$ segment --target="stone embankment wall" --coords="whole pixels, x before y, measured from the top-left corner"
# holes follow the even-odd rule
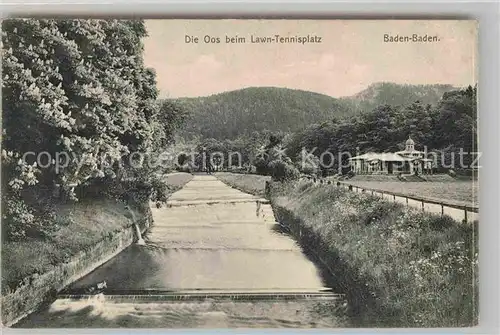
[[[75,255],[70,262],[64,263],[57,266],[52,270],[46,273],[26,278],[20,286],[13,292],[1,297],[1,303],[2,327],[9,327],[21,319],[40,308],[43,304],[49,302],[54,299],[57,293],[74,281],[89,273],[112,258],[137,239],[134,225],[131,225],[118,233],[105,237],[93,246]],[[153,222],[152,214],[150,208],[146,205],[146,212],[139,222],[141,233],[145,232]]]

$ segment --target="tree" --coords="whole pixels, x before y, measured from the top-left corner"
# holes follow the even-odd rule
[[[4,22],[3,40],[5,53],[4,82],[4,147],[22,152],[33,151],[37,153],[47,151],[53,158],[57,152],[66,152],[72,159],[67,163],[59,162],[59,170],[44,169],[42,174],[49,174],[47,180],[55,180],[64,185],[79,184],[92,177],[101,176],[110,171],[99,163],[99,157],[124,162],[122,158],[131,152],[149,149],[154,137],[150,123],[156,111],[155,101],[157,94],[153,72],[144,68],[142,60],[142,49],[141,38],[145,36],[145,30],[140,22],[111,20],[28,20],[8,20]],[[23,132],[12,132],[20,123],[25,125]],[[79,165],[77,160],[85,162]]]
[[[449,92],[443,95],[443,98],[437,106],[437,112],[436,121],[434,127],[434,132],[435,136],[434,141],[436,149],[444,149],[444,155],[446,156],[452,153],[457,156],[461,150],[468,153],[477,151],[477,88],[470,86],[465,89]],[[464,165],[462,168],[469,166],[476,156],[469,154],[464,156]]]
[[[176,102],[172,100],[168,100],[164,99],[159,101],[159,106],[158,119],[163,130],[165,134],[165,143],[163,143],[163,147],[174,142],[174,135],[176,131],[180,130],[186,121],[189,115],[187,111],[183,106]]]
[[[389,105],[383,105],[374,109],[371,113],[367,113],[360,116],[356,125],[357,142],[362,151],[394,151],[398,149],[395,140],[396,128],[395,121],[397,113],[397,107]]]
[[[476,88],[469,87],[463,90],[449,92],[444,95],[437,108],[438,112],[436,127],[441,130],[436,138],[436,142],[441,143],[448,143],[456,145],[458,147],[462,147],[467,150],[475,150],[475,141],[477,134],[477,113]]]
[[[200,134],[205,138],[234,139],[244,134],[248,135],[254,132],[277,131],[291,132],[299,130],[306,125],[329,119],[334,114],[342,114],[349,113],[348,109],[337,99],[324,95],[311,92],[271,87],[255,87],[221,93],[206,97],[175,99],[190,112],[189,121],[184,133],[187,138]]]
[[[476,110],[476,88],[469,87],[466,89],[445,93],[439,103],[435,106],[424,104],[417,100],[406,105],[398,106],[384,104],[366,113],[360,114],[350,118],[339,118],[319,124],[314,124],[295,134],[289,142],[287,148],[287,153],[298,161],[304,148],[308,152],[316,148],[313,154],[317,157],[327,150],[335,156],[334,170],[341,163],[345,167],[349,156],[342,153],[358,154],[371,151],[380,152],[388,151],[392,152],[404,149],[404,142],[410,136],[417,142],[420,150],[426,145],[428,152],[437,149],[447,164],[452,161],[451,153],[455,155],[457,163],[460,147],[466,152],[477,151]],[[463,161],[467,166],[475,156],[467,155]],[[328,161],[321,161],[326,165],[330,165]]]
[[[20,193],[24,190],[36,191],[38,185],[51,188],[58,184],[67,196],[74,199],[74,189],[92,183],[105,185],[102,180],[136,178],[140,176],[144,181],[152,177],[151,169],[146,166],[134,166],[131,158],[137,151],[153,158],[157,142],[169,136],[168,131],[159,127],[155,72],[144,67],[142,55],[143,49],[141,39],[147,35],[143,21],[137,20],[71,20],[9,19],[2,22],[2,40],[3,78],[2,82],[3,126],[2,146],[4,150],[2,162],[3,194],[8,198],[22,199]],[[36,156],[45,152],[45,160],[36,160]],[[35,153],[23,161],[23,155],[29,152]]]
[[[394,139],[399,143],[399,149],[403,151],[405,140],[410,136],[420,146],[426,146],[430,148],[433,147],[433,124],[436,112],[430,105],[424,105],[418,101],[417,101],[402,107],[396,114]]]

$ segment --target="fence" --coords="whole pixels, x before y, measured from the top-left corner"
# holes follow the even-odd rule
[[[446,201],[441,201],[420,197],[413,196],[401,193],[385,191],[350,184],[344,182],[319,179],[313,179],[313,183],[325,183],[330,184],[334,183],[337,187],[341,187],[357,193],[367,193],[373,195],[379,196],[384,199],[390,200],[409,206],[420,209],[425,212],[447,215],[460,222],[466,222],[470,223],[479,219],[479,210],[477,206],[473,206],[461,205]]]

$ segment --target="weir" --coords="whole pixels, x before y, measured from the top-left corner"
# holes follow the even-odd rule
[[[136,227],[137,242],[86,276],[73,283],[57,295],[57,300],[50,306],[19,323],[20,327],[40,318],[47,319],[46,326],[52,326],[80,314],[80,310],[114,311],[98,324],[103,327],[114,326],[119,318],[132,318],[132,323],[137,322],[135,314],[138,308],[148,315],[156,309],[155,315],[182,313],[177,320],[180,327],[188,327],[195,315],[203,315],[203,325],[217,326],[221,320],[213,316],[223,312],[225,322],[248,327],[256,326],[265,320],[265,324],[294,325],[298,327],[316,324],[320,318],[328,327],[335,318],[331,311],[346,305],[344,296],[333,292],[325,283],[320,269],[304,255],[300,246],[290,237],[276,229],[277,223],[269,201],[231,188],[212,176],[196,176],[182,189],[173,194],[164,208],[151,207],[154,223],[144,237]],[[174,327],[171,319],[161,321],[150,321],[158,327]],[[105,281],[107,287],[88,290]],[[317,316],[319,310],[327,312],[324,316]],[[135,224],[135,215],[131,212]]]
[[[135,221],[134,223],[136,234],[137,239],[136,244],[140,245],[144,245],[146,244],[143,238],[140,230],[139,227]]]
[[[137,219],[135,214],[127,204],[126,208],[130,214],[132,218],[132,221],[134,226],[136,237],[136,241],[135,243],[139,245],[145,245],[145,242],[143,238],[139,227],[137,223]]]
[[[110,290],[101,295],[102,299],[115,302],[131,302],[135,301],[140,302],[165,301],[200,301],[215,300],[220,301],[224,300],[237,301],[270,301],[291,300],[295,301],[302,300],[320,300],[343,301],[345,296],[339,294],[335,294],[331,292],[316,292],[312,291],[296,292],[207,292],[193,292],[189,293],[175,292],[135,292],[123,292]],[[80,294],[60,294],[57,299],[82,300],[88,300],[98,295]]]

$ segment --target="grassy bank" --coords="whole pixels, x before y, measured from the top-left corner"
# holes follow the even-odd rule
[[[442,327],[471,326],[477,323],[477,285],[476,268],[477,236],[473,227],[459,224],[448,217],[441,217],[418,211],[365,194],[358,194],[338,189],[333,185],[313,185],[305,181],[291,185],[272,185],[272,203],[279,221],[285,224],[305,249],[319,257],[333,275],[330,285],[336,291],[347,295],[350,316],[354,326],[379,327]]]
[[[169,192],[172,193],[180,189],[193,178],[193,175],[189,174],[190,173],[176,172],[178,173],[173,173],[167,174],[163,177],[165,177],[165,181],[169,188]]]
[[[266,176],[251,174],[242,174],[221,172],[215,174],[216,177],[225,183],[232,187],[242,191],[248,193],[260,196],[264,196],[265,192],[265,182],[271,180],[271,176]]]
[[[20,241],[2,241],[2,270],[1,274],[2,286],[2,295],[12,291],[24,280],[33,275],[46,273],[59,264],[70,261],[72,256],[83,250],[91,247],[106,237],[110,236],[132,225],[132,218],[124,203],[110,199],[83,199],[79,202],[56,205],[56,220],[59,228],[47,237],[43,238],[31,238]],[[183,173],[165,175],[165,180],[169,188],[169,193],[175,192],[192,179],[192,175]],[[145,216],[142,209],[132,208],[136,218],[140,219]]]
[[[72,256],[83,250],[90,247],[110,234],[118,232],[132,225],[132,219],[124,204],[118,201],[101,199],[97,201],[87,200],[72,204],[58,205],[56,219],[61,227],[48,237],[41,239],[32,238],[21,241],[6,241],[2,243],[2,295],[16,288],[20,281],[35,274],[42,274],[50,270],[58,264],[70,261]],[[133,209],[135,215],[138,219],[144,215],[137,209]]]

